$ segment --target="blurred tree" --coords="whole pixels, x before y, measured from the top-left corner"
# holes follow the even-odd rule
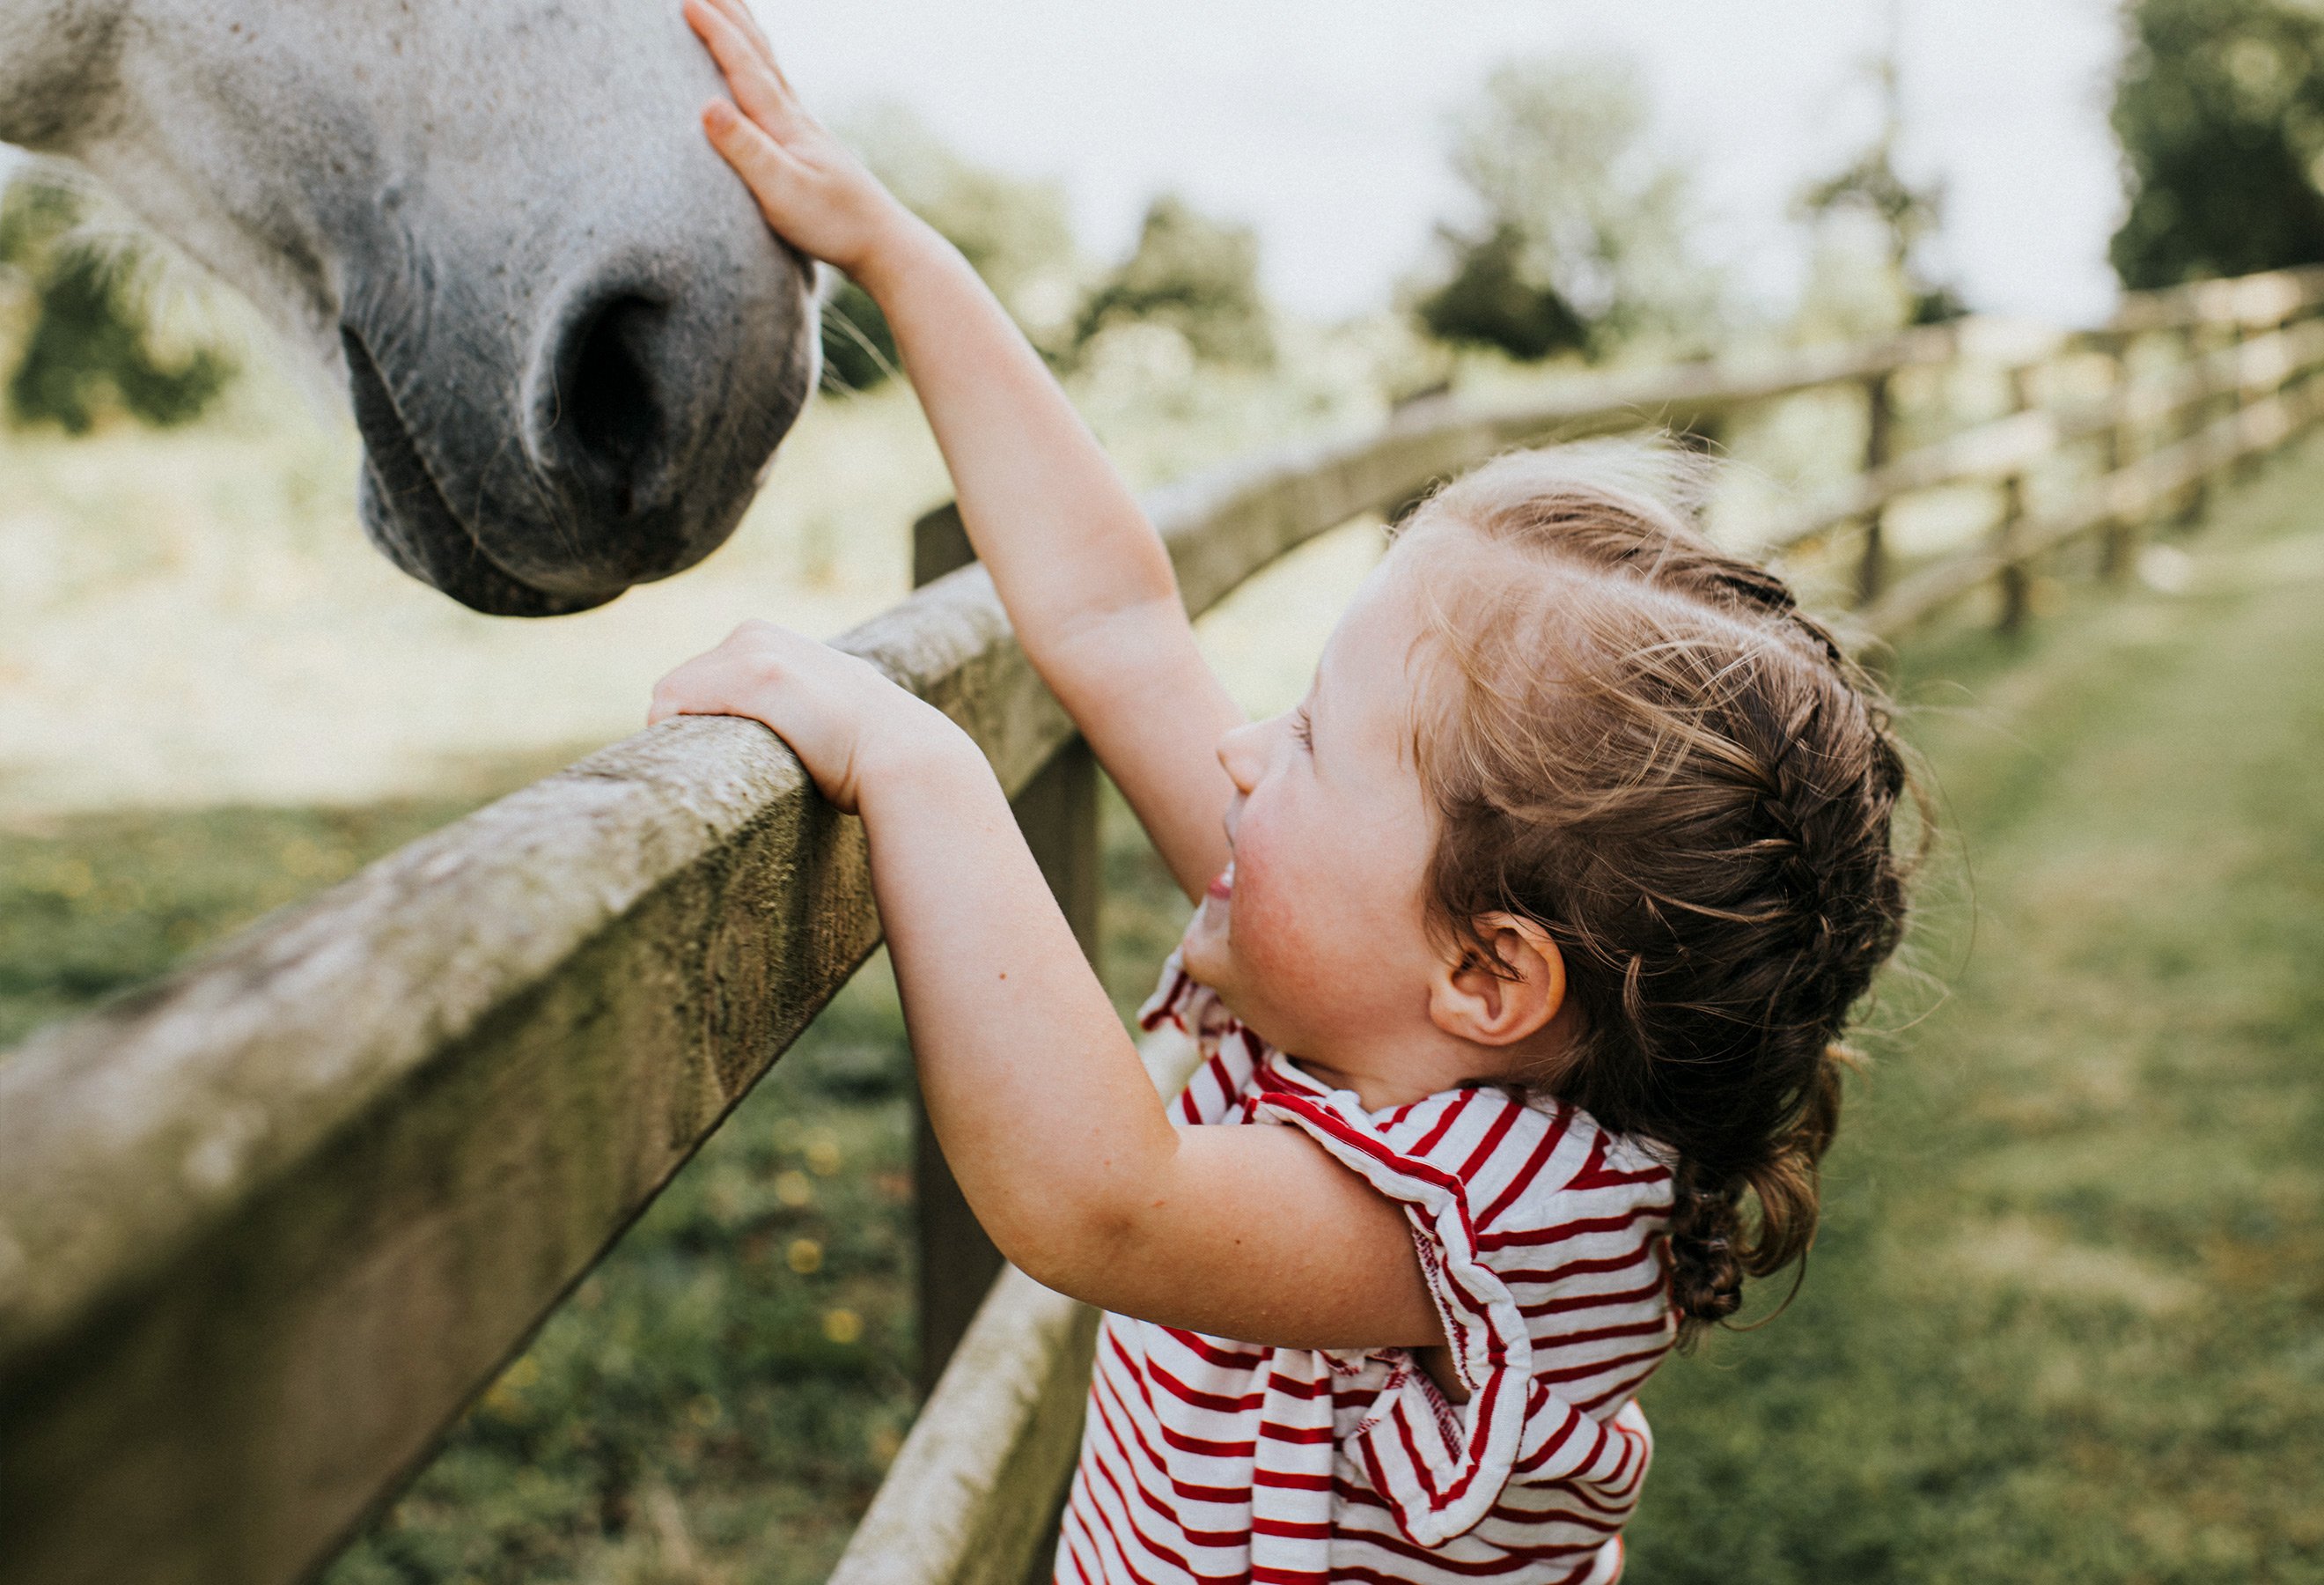
[[[2324,260],[2324,10],[2306,0],[2131,0],[2126,10],[2129,41],[2111,112],[2130,190],[2130,211],[2109,246],[2111,261],[2126,289],[2161,287],[2203,276],[2229,276]]]
[[[1414,306],[1424,329],[1443,340],[1496,346],[1522,359],[1569,349],[1600,356],[1637,337],[1685,339],[1705,329],[1717,315],[1718,285],[1690,247],[1690,184],[1683,170],[1655,154],[1646,139],[1652,116],[1637,68],[1619,57],[1509,63],[1489,77],[1479,103],[1456,120],[1451,162],[1483,215],[1474,229],[1441,228],[1452,265]]]
[[[1895,153],[1902,134],[1899,10],[1891,5],[1889,46],[1871,65],[1883,106],[1880,129],[1870,144],[1844,169],[1804,190],[1799,200],[1802,212],[1819,224],[1849,218],[1868,222],[1884,254],[1885,287],[1897,299],[1895,318],[1907,324],[1929,324],[1960,317],[1967,309],[1957,289],[1935,276],[1926,264],[1927,246],[1941,225],[1944,197],[1942,182],[1912,183],[1897,169]]]
[[[825,393],[845,394],[871,390],[900,370],[900,357],[890,328],[872,299],[852,281],[843,279],[824,303],[821,319],[822,387]]]
[[[233,362],[213,348],[197,348],[170,358],[156,349],[141,285],[145,263],[134,247],[79,235],[80,200],[71,190],[36,173],[17,178],[0,199],[0,269],[16,275],[27,291],[29,319],[17,364],[5,383],[7,416],[18,426],[51,422],[74,434],[87,432],[109,408],[164,427],[198,416],[232,379]]]
[[[1519,359],[1539,359],[1561,351],[1586,349],[1591,329],[1553,285],[1535,283],[1526,277],[1526,239],[1521,228],[1505,219],[1481,238],[1467,239],[1447,230],[1439,233],[1453,251],[1456,263],[1452,277],[1419,302],[1416,311],[1425,329],[1438,340],[1499,347]]]
[[[1258,240],[1249,228],[1208,218],[1174,194],[1156,198],[1146,213],[1136,249],[1091,293],[1081,312],[1076,340],[1084,345],[1112,325],[1132,321],[1159,324],[1180,332],[1199,358],[1259,367],[1271,364],[1276,349],[1269,311],[1258,280]]]
[[[975,165],[951,151],[908,109],[887,107],[853,120],[844,130],[868,164],[902,201],[959,247],[1045,356],[1060,358],[1071,349],[1077,295],[1077,255],[1062,192],[1053,182],[1020,181]],[[846,282],[825,307],[825,388],[844,391],[871,389],[897,370],[898,355],[891,331],[869,295]]]

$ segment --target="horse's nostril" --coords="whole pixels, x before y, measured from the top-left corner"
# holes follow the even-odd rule
[[[666,311],[659,305],[639,296],[613,298],[577,326],[566,360],[562,407],[558,427],[567,431],[577,459],[607,493],[617,515],[631,514],[663,440],[663,415],[647,370],[651,365],[650,347]]]

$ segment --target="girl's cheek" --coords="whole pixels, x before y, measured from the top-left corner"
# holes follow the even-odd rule
[[[1233,894],[1226,911],[1226,926],[1234,956],[1247,969],[1287,990],[1305,977],[1307,953],[1301,935],[1298,899],[1283,894],[1281,870],[1262,859],[1248,874],[1239,855]]]

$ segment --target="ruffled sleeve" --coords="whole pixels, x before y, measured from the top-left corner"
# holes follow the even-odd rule
[[[1270,1087],[1259,1098],[1259,1117],[1299,1126],[1381,1192],[1406,1204],[1425,1276],[1440,1314],[1468,1402],[1452,1406],[1417,1368],[1398,1371],[1342,1447],[1390,1506],[1399,1529],[1416,1545],[1433,1548],[1470,1532],[1487,1517],[1512,1481],[1589,1488],[1619,1500],[1635,1494],[1651,1448],[1640,1416],[1608,1402],[1602,1421],[1562,1395],[1550,1372],[1536,1373],[1536,1345],[1517,1297],[1481,1247],[1513,1210],[1557,1203],[1559,1187],[1594,1160],[1587,1117],[1566,1108],[1539,1110],[1490,1088],[1450,1091],[1375,1120],[1350,1092],[1306,1093]]]
[[[1180,951],[1174,950],[1166,962],[1155,992],[1139,1011],[1139,1027],[1149,1033],[1172,1025],[1194,1042],[1203,1061],[1171,1106],[1171,1117],[1185,1124],[1222,1124],[1243,1101],[1243,1090],[1266,1053],[1266,1046],[1229,1011],[1213,990],[1194,980],[1183,968]]]

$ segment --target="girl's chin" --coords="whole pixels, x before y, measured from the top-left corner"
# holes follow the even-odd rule
[[[1181,942],[1181,962],[1190,977],[1216,989],[1229,958],[1227,903],[1215,897],[1205,896]]]

